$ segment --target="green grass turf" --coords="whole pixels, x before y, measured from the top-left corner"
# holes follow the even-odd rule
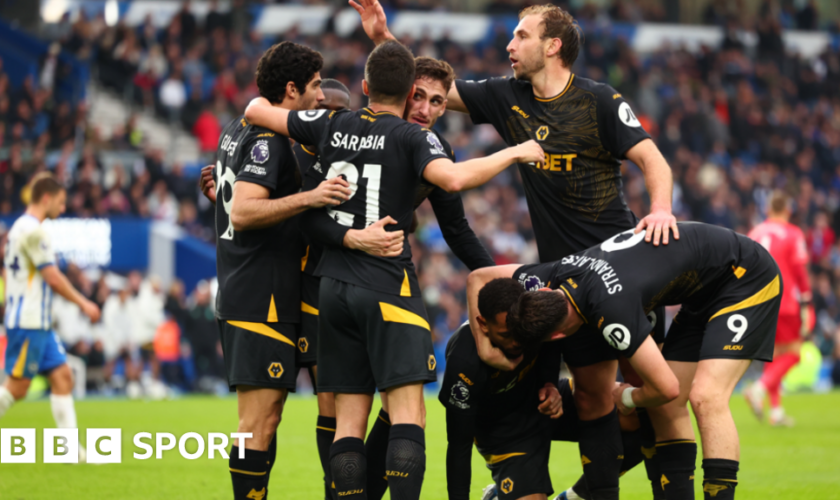
[[[0,499],[75,499],[88,498],[151,499],[230,499],[231,491],[226,460],[201,458],[191,461],[183,459],[176,450],[165,452],[163,459],[135,460],[132,455],[135,450],[132,440],[136,432],[169,432],[179,436],[185,433],[231,432],[237,424],[235,398],[192,397],[173,401],[153,402],[119,400],[109,401],[83,401],[77,403],[78,420],[83,427],[122,428],[122,463],[107,465],[78,465],[42,464],[41,429],[53,425],[48,401],[25,402],[14,407],[0,422],[4,428],[37,427],[39,444],[37,464],[0,464]],[[773,428],[757,423],[739,395],[732,400],[732,407],[741,437],[742,454],[738,500],[788,498],[822,500],[840,498],[840,392],[821,395],[794,395],[784,399],[788,412],[797,418],[797,426],[791,429]],[[317,500],[323,498],[321,476],[315,441],[316,400],[312,397],[292,397],[279,430],[278,457],[271,477],[270,498]],[[446,499],[445,466],[446,439],[443,408],[435,399],[428,398],[427,469],[422,499]],[[556,490],[565,489],[575,482],[581,471],[576,444],[554,442],[551,459],[552,479]],[[622,500],[651,499],[643,466],[639,466],[621,479]],[[472,498],[479,499],[481,488],[492,481],[479,455],[473,454]],[[702,476],[698,457],[697,499],[703,498],[699,480]]]

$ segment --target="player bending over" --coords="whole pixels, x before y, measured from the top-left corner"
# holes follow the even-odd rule
[[[435,361],[427,319],[408,245],[405,241],[400,257],[382,258],[336,246],[326,247],[317,271],[321,275],[319,329],[319,390],[336,393],[337,432],[331,451],[331,469],[339,498],[367,498],[364,437],[375,388],[386,392],[392,421],[386,463],[392,498],[414,500],[420,496],[425,467],[425,455],[423,383],[435,380]],[[394,217],[396,229],[403,232],[411,225],[414,198],[421,176],[448,191],[460,191],[481,185],[516,161],[537,162],[543,158],[542,150],[533,142],[504,150],[489,157],[453,164],[434,133],[402,120],[406,100],[414,88],[415,62],[410,51],[395,41],[379,45],[367,59],[363,89],[370,98],[369,107],[356,112],[292,111],[269,107],[265,101],[257,98],[247,107],[246,118],[305,144],[315,145],[321,160],[321,179],[346,178],[351,187],[352,198],[338,207],[308,213],[302,221],[307,228],[325,217],[360,231],[389,214]]]
[[[559,380],[560,346],[556,342],[532,347],[513,371],[502,372],[480,361],[469,323],[465,323],[450,339],[446,350],[447,366],[438,400],[446,407],[447,440],[447,485],[450,500],[468,500],[471,480],[471,453],[473,442],[485,459],[495,482],[486,489],[485,498],[532,500],[546,499],[553,491],[548,468],[551,441],[579,441],[580,422],[574,403],[571,380]],[[497,335],[507,335],[506,319],[510,308],[526,292],[518,281],[508,278],[491,280],[478,294],[479,315],[475,320],[485,334],[492,329]],[[644,460],[638,422],[633,416],[621,416],[622,437],[625,453],[620,469],[623,473]],[[585,480],[582,476],[569,494],[568,498],[591,498]]]
[[[750,232],[749,237],[757,241],[770,252],[780,267],[782,278],[787,285],[782,295],[773,361],[765,364],[762,378],[746,389],[744,395],[758,419],[763,420],[763,405],[765,396],[769,395],[771,411],[769,417],[770,424],[776,426],[793,426],[793,419],[787,416],[781,404],[780,385],[785,374],[799,362],[803,336],[808,334],[808,305],[811,300],[811,288],[807,269],[808,257],[804,235],[798,227],[789,223],[791,212],[791,199],[784,193],[776,190],[770,198],[768,219]]]
[[[727,500],[734,498],[739,462],[739,441],[728,403],[735,386],[753,359],[771,361],[782,287],[778,266],[768,252],[755,242],[728,229],[697,223],[679,223],[680,239],[660,248],[643,242],[644,236],[627,230],[596,246],[553,263],[518,267],[514,265],[475,271],[470,278],[470,308],[475,311],[475,290],[495,277],[513,277],[534,292],[524,294],[511,310],[507,320],[511,333],[508,337],[489,335],[489,340],[513,358],[536,343],[577,335],[600,335],[627,359],[645,384],[640,389],[624,384],[614,392],[614,398],[622,413],[636,407],[647,407],[656,432],[662,487],[667,499],[692,499],[696,451],[695,438],[686,403],[691,401],[703,444],[704,491],[706,499]],[[651,325],[647,314],[656,306],[683,304],[666,337],[661,354],[650,335]],[[597,332],[582,327],[592,325]],[[536,291],[547,286],[551,291]]]
[[[25,214],[17,219],[8,233],[4,262],[6,311],[4,320],[8,342],[6,350],[5,371],[9,376],[0,389],[0,419],[13,404],[26,396],[33,377],[41,373],[47,376],[51,391],[50,400],[57,428],[78,428],[72,394],[73,380],[72,372],[66,361],[66,353],[60,339],[52,329],[52,297],[53,291],[75,304],[95,323],[100,317],[100,308],[77,291],[58,268],[50,239],[42,224],[45,219],[55,219],[65,212],[66,190],[51,174],[41,173],[32,178],[30,201]],[[79,445],[79,460],[84,463],[86,455],[85,448]]]

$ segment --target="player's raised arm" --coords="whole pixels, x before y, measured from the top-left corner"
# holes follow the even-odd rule
[[[478,304],[478,296],[481,289],[492,280],[498,278],[508,278],[512,277],[521,264],[512,264],[508,265],[483,268],[470,273],[467,284],[468,315],[471,329],[477,348],[480,359],[487,364],[497,369],[507,371],[513,370],[521,360],[522,356],[513,360],[508,359],[498,347],[494,346],[487,335],[482,332],[477,319],[479,315]]]
[[[447,94],[447,108],[458,112],[465,113],[469,113],[469,110],[460,95],[455,81],[454,80]]]
[[[536,141],[531,140],[519,145],[507,148],[487,157],[473,159],[455,164],[447,158],[442,158],[434,160],[427,165],[423,172],[423,178],[449,192],[458,192],[474,188],[483,185],[513,163],[535,163],[542,162],[544,158],[544,152]]]
[[[289,138],[288,121],[290,110],[281,107],[273,106],[265,97],[258,97],[251,100],[245,111],[244,116],[247,121],[252,124],[273,130]]]
[[[353,7],[360,15],[364,31],[373,42],[378,45],[388,40],[396,40],[387,27],[387,18],[383,8],[378,0],[349,0],[349,5]]]
[[[667,403],[677,398],[680,392],[678,379],[671,370],[651,336],[648,336],[632,356],[628,359],[631,365],[644,382],[643,387],[635,388],[627,384],[623,384],[615,389],[614,396],[615,401],[621,411],[626,414],[633,408],[657,406]]]

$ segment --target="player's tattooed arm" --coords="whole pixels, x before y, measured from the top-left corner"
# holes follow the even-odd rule
[[[502,351],[492,343],[486,333],[482,330],[477,318],[480,314],[478,310],[478,295],[484,285],[496,278],[511,278],[516,270],[520,268],[522,264],[507,265],[483,268],[472,272],[468,278],[467,287],[468,312],[471,331],[475,340],[478,353],[481,360],[485,363],[499,370],[508,371],[512,370],[523,360],[521,355],[514,360],[508,359]]]
[[[636,232],[646,231],[645,242],[652,242],[656,246],[669,243],[669,230],[673,231],[675,239],[679,240],[679,232],[676,219],[672,213],[673,177],[671,169],[667,162],[651,139],[645,139],[635,145],[627,151],[626,157],[638,166],[642,170],[651,202],[651,212],[639,222],[636,228]]]
[[[447,158],[441,158],[431,161],[423,171],[423,178],[449,192],[458,192],[474,188],[483,185],[513,163],[535,163],[542,162],[544,158],[544,153],[541,147],[536,141],[531,140],[524,143],[507,148],[487,157],[473,159],[455,164]]]
[[[668,403],[679,396],[680,390],[678,379],[668,365],[652,337],[648,336],[634,354],[629,359],[631,365],[643,381],[643,387],[635,388],[628,384],[622,384],[614,389],[613,395],[616,405],[623,414],[628,414],[636,407],[647,407],[658,406]]]
[[[378,0],[349,0],[349,4],[358,12],[361,18],[363,28],[368,37],[377,45],[389,40],[396,40],[387,27],[387,18],[383,8]]]

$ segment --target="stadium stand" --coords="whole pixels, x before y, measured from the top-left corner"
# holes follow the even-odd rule
[[[196,188],[197,167],[212,160],[221,130],[257,93],[252,74],[261,52],[280,39],[312,45],[325,56],[324,76],[344,82],[353,93],[352,107],[360,107],[362,69],[371,45],[359,27],[356,14],[340,5],[306,1],[305,5],[251,4],[236,0],[225,11],[215,2],[119,2],[119,13],[106,12],[105,2],[68,2],[67,12],[42,12],[47,22],[38,39],[0,22],[0,213],[7,223],[22,210],[26,182],[36,171],[53,170],[69,189],[68,217],[111,219],[113,232],[125,224],[147,224],[145,238],[168,240],[175,250],[213,256],[213,213]],[[813,339],[826,359],[824,370],[840,382],[840,179],[840,26],[822,20],[814,1],[795,11],[790,1],[778,10],[765,0],[753,11],[735,10],[731,2],[706,1],[696,15],[702,26],[661,24],[678,20],[658,2],[619,0],[572,9],[587,38],[574,72],[610,84],[632,102],[639,118],[670,163],[675,175],[674,212],[679,218],[722,225],[745,233],[762,219],[770,190],[781,187],[797,200],[793,221],[806,231],[811,258],[817,319]],[[215,390],[221,371],[212,323],[206,267],[183,276],[175,262],[161,272],[152,255],[105,267],[128,278],[110,274],[86,284],[95,273],[75,271],[72,279],[106,310],[102,325],[79,332],[60,330],[69,350],[87,362],[89,387],[107,391],[107,380],[140,381],[139,355],[154,359],[154,374],[185,390]],[[416,53],[450,61],[460,78],[476,80],[510,73],[506,48],[520,1],[473,2],[483,13],[440,15],[447,2],[432,0],[397,0],[386,3],[393,32]],[[515,170],[506,171],[487,186],[463,195],[470,223],[499,264],[536,261],[537,253],[521,183]],[[465,320],[464,293],[467,270],[450,254],[427,203],[418,210],[419,225],[411,240],[441,361],[448,336]],[[438,124],[461,160],[501,149],[502,141],[490,126],[475,126],[462,115],[448,112]],[[172,161],[169,153],[150,146],[137,121],[150,115],[193,134],[200,153],[187,164]],[[106,136],[89,120],[88,86],[94,85],[125,103],[134,113]],[[625,199],[636,214],[647,214],[648,202],[643,177],[635,166],[624,164]],[[174,238],[161,226],[148,225],[149,220],[179,228]],[[136,338],[116,341],[113,332],[130,330]],[[144,319],[155,318],[154,330],[137,319],[139,309]],[[171,287],[166,294],[154,274]],[[141,280],[136,268],[153,277]],[[145,351],[128,348],[151,343]]]

